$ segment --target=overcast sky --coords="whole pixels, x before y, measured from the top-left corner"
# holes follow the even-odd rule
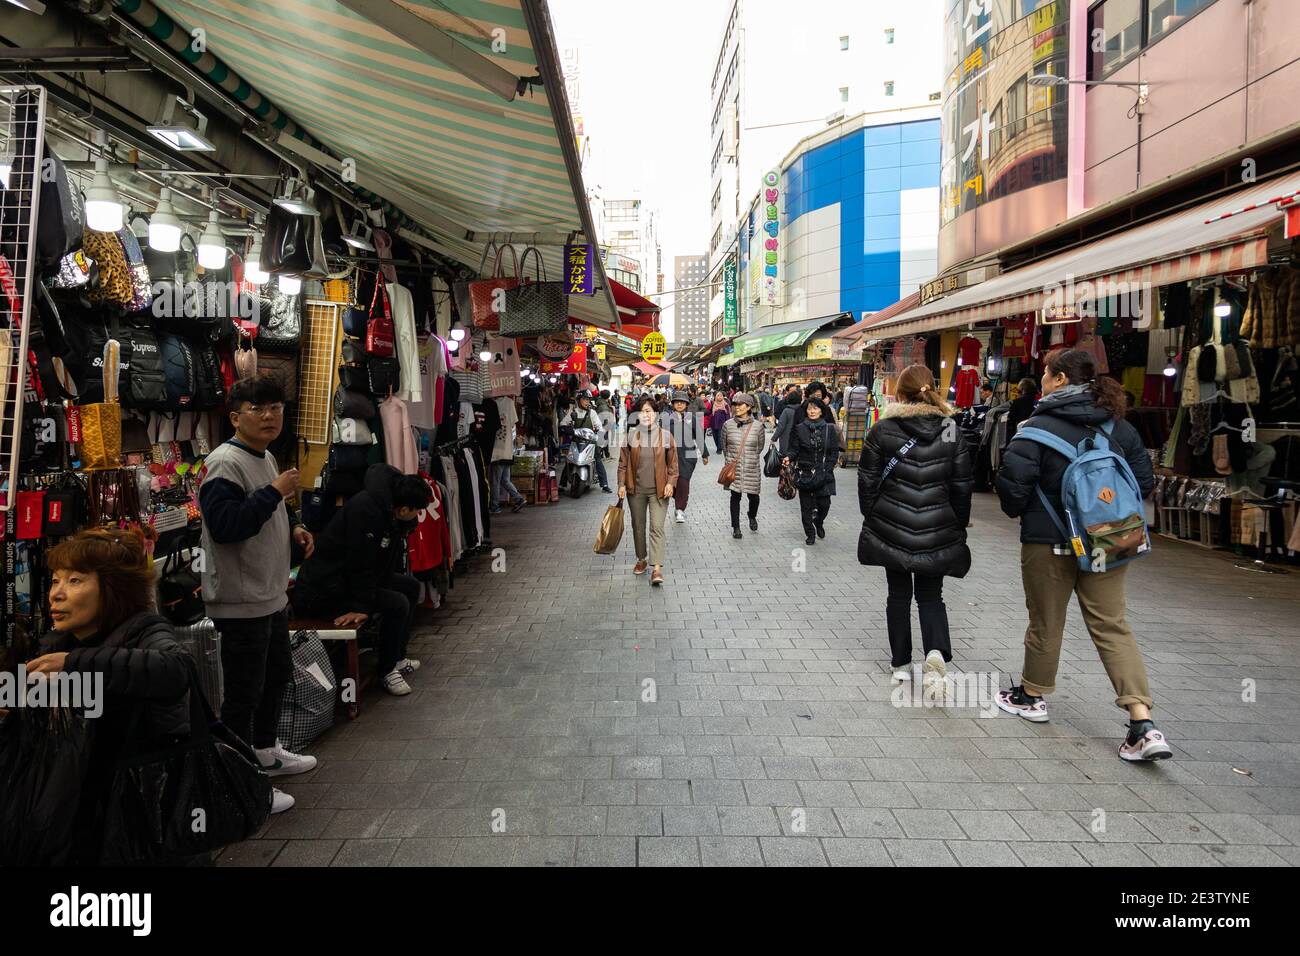
[[[581,74],[579,102],[587,136],[591,137],[592,165],[584,174],[588,188],[600,185],[604,197],[621,199],[639,187],[642,201],[658,212],[666,289],[674,288],[673,256],[706,253],[709,239],[709,90],[717,47],[732,0],[659,0],[649,5],[624,0],[548,0],[561,54],[566,47],[579,47]]]

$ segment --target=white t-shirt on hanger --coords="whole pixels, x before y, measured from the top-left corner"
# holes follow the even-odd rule
[[[396,396],[408,403],[422,401],[422,379],[420,373],[419,350],[415,322],[413,299],[409,290],[397,283],[387,283],[386,288],[392,307],[395,332],[395,350],[400,369],[401,387]]]

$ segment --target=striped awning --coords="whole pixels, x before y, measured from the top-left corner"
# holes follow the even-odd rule
[[[1300,187],[1300,173],[1257,185],[1005,273],[980,284],[960,290],[926,306],[905,311],[879,323],[868,320],[863,330],[880,339],[914,335],[1040,310],[1073,282],[1076,291],[1083,282],[1110,289],[1151,287],[1254,269],[1268,264],[1268,232],[1281,223],[1280,212],[1269,206],[1211,222],[1206,221],[1263,197]]]
[[[389,202],[416,222],[438,251],[475,268],[489,237],[509,235],[518,246],[532,242],[542,251],[549,279],[561,278],[563,245],[569,236],[584,232],[584,187],[566,159],[565,137],[573,136],[566,100],[558,78],[544,76],[555,57],[543,2],[534,0],[243,0],[114,0],[116,7],[279,133],[278,144],[308,159],[345,162],[359,190]],[[508,81],[546,78],[509,100],[448,63],[468,57],[489,74]],[[603,290],[593,297],[572,297],[574,316],[607,327],[615,318],[612,296]],[[414,34],[429,28],[433,40],[450,40],[440,59],[424,51],[437,45]],[[191,30],[203,30],[205,52],[194,53]],[[406,35],[389,29],[404,20],[420,27]],[[603,268],[598,265],[597,284],[603,286]]]

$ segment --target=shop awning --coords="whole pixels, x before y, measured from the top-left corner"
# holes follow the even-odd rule
[[[643,361],[633,362],[633,367],[647,377],[652,377],[656,375],[665,373],[669,370],[664,367]]]
[[[1281,221],[1279,212],[1270,205],[1214,222],[1205,221],[1250,204],[1300,187],[1300,172],[1245,189],[1014,270],[921,307],[904,312],[882,322],[868,316],[866,329],[879,338],[925,333],[1042,309],[1049,292],[1072,279],[1076,287],[1083,282],[1158,287],[1162,285],[1256,268],[1267,264],[1267,233]]]
[[[732,352],[720,356],[715,364],[719,366],[727,366],[781,348],[795,348],[803,345],[821,328],[844,318],[843,314],[802,321],[768,326],[734,339]]]
[[[202,0],[113,0],[115,6],[199,73],[265,121],[278,146],[327,167],[350,162],[356,186],[398,207],[419,225],[434,249],[475,268],[491,235],[510,236],[518,246],[534,241],[544,257],[549,278],[560,278],[563,244],[571,235],[591,233],[563,85],[544,3],[539,0]],[[608,327],[616,321],[612,293],[602,289],[593,297],[573,297],[571,310],[583,322]],[[196,55],[191,47],[191,27],[205,30],[206,52]],[[596,263],[597,286],[604,286],[604,268]]]
[[[869,315],[852,325],[834,332],[833,338],[841,340],[849,340],[851,347],[856,348],[865,337],[868,329],[914,309],[919,305],[920,295],[918,291],[883,309]]]

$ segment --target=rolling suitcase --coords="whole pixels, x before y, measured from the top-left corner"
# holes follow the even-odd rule
[[[200,684],[213,712],[220,713],[224,695],[224,688],[221,655],[221,638],[211,618],[205,617],[193,625],[175,627],[176,640],[187,650],[196,662]]]

